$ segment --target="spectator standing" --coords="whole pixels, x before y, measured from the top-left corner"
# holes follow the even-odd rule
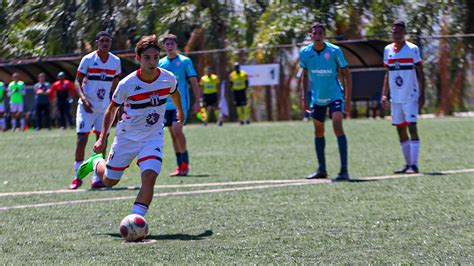
[[[72,82],[65,79],[65,72],[59,72],[57,77],[58,79],[51,87],[50,95],[51,99],[55,98],[56,106],[59,112],[60,118],[60,128],[65,130],[66,126],[66,118],[70,127],[73,128],[73,122],[70,109],[71,107],[72,100],[75,95],[75,88]]]
[[[35,98],[35,104],[36,102],[35,110],[36,120],[35,129],[38,130],[42,129],[43,114],[46,121],[45,126],[49,129],[51,129],[50,108],[50,88],[51,86],[49,82],[46,82],[46,77],[44,73],[40,73],[38,76],[38,83],[34,84]]]
[[[12,76],[13,80],[9,83],[8,90],[8,95],[10,98],[10,107],[11,119],[12,131],[16,131],[17,119],[21,120],[20,121],[20,127],[17,131],[23,131],[25,124],[25,119],[23,118],[24,106],[24,97],[26,93],[25,88],[24,82],[19,79],[19,74],[15,72]]]

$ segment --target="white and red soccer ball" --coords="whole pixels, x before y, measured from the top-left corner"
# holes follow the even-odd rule
[[[148,224],[145,219],[145,218],[139,215],[135,214],[130,214],[121,221],[119,230],[121,235],[125,240],[129,242],[136,241],[142,241],[148,234]]]

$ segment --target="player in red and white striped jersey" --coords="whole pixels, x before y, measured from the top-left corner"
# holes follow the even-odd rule
[[[130,74],[119,83],[113,97],[112,101],[105,112],[102,126],[103,130],[94,146],[94,152],[99,153],[103,152],[106,146],[107,132],[110,128],[117,113],[119,106],[124,105],[125,112],[117,126],[115,136],[107,162],[102,158],[102,154],[94,155],[81,165],[78,172],[78,178],[84,178],[90,171],[96,173],[107,187],[112,187],[118,183],[124,171],[136,157],[141,173],[142,184],[131,213],[145,216],[152,200],[155,182],[161,170],[164,138],[163,129],[163,121],[166,109],[166,102],[168,95],[177,108],[177,118],[179,122],[184,119],[180,93],[177,89],[177,82],[175,76],[166,70],[157,67],[159,58],[159,48],[156,35],[143,37],[136,45],[136,58],[140,63],[140,69]]]
[[[418,46],[405,40],[406,28],[404,21],[395,21],[392,26],[392,36],[394,43],[386,46],[384,52],[384,63],[387,69],[385,77],[381,100],[384,107],[388,109],[388,100],[387,94],[390,89],[392,124],[397,127],[402,152],[407,164],[399,170],[394,173],[418,173],[419,136],[417,130],[417,121],[419,109],[423,107],[425,100],[425,81],[421,56]]]
[[[84,154],[89,134],[93,127],[97,137],[102,130],[102,121],[105,110],[109,104],[110,98],[118,83],[121,72],[121,63],[118,57],[109,52],[112,40],[110,33],[102,31],[96,34],[96,40],[97,50],[84,56],[81,61],[77,71],[75,86],[79,99],[76,117],[76,121],[77,141],[75,155],[74,172],[74,176],[77,177],[77,170],[84,160]],[[92,179],[91,188],[99,188],[104,186],[96,175]],[[77,189],[81,184],[75,178],[68,188],[72,189]]]

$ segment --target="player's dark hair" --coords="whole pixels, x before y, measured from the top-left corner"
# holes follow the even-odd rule
[[[406,25],[404,21],[400,20],[397,20],[392,23],[392,27],[397,26],[399,26],[403,28],[404,29],[406,29]]]
[[[163,38],[162,43],[163,41],[163,45],[166,41],[170,40],[175,42],[176,44],[177,42],[177,36],[173,34],[166,34]]]
[[[143,36],[136,45],[135,52],[138,56],[142,56],[140,55],[146,50],[150,48],[153,48],[159,51],[160,51],[159,44],[158,46],[158,41],[156,35],[151,35],[147,36]]]
[[[312,29],[320,27],[318,28],[322,28],[323,32],[326,33],[326,29],[324,24],[320,22],[314,22],[311,27]]]
[[[96,36],[95,40],[98,40],[101,36],[105,36],[111,39],[112,39],[112,35],[109,32],[105,31],[101,31],[97,33]]]

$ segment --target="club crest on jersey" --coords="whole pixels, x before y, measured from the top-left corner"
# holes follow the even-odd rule
[[[101,88],[97,90],[97,96],[100,100],[104,100],[105,98],[106,90],[103,88]]]
[[[400,68],[400,62],[395,62],[394,67],[395,65],[395,69],[399,70]]]
[[[397,76],[395,79],[395,82],[397,86],[401,87],[403,84],[403,78],[401,76]]]
[[[325,53],[324,56],[325,59],[328,60],[329,60],[331,56],[330,57],[330,53]]]
[[[147,115],[146,118],[146,122],[148,127],[153,125],[157,123],[159,121],[160,115],[154,111],[153,112]]]
[[[181,63],[180,61],[176,61],[175,65],[178,67],[182,64]]]
[[[101,80],[105,80],[107,77],[107,75],[105,71],[100,73],[100,78]]]
[[[159,104],[160,99],[158,94],[154,94],[150,95],[150,102],[152,106],[158,106]]]

